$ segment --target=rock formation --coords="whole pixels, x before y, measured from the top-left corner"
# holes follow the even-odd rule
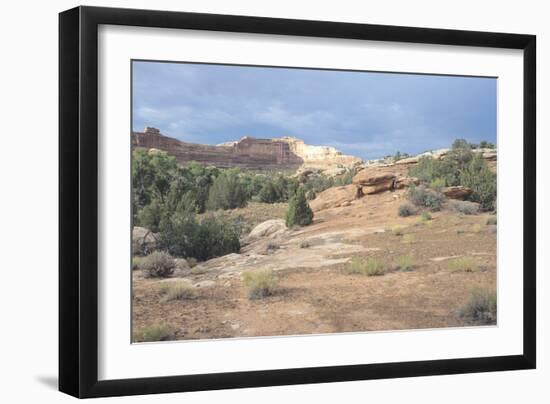
[[[447,198],[460,200],[464,200],[468,197],[473,193],[473,190],[467,187],[463,186],[450,186],[442,189],[442,192]]]
[[[267,139],[261,139],[250,137],[244,137],[238,141],[224,143],[216,146],[183,142],[161,134],[157,128],[146,127],[144,132],[132,132],[132,146],[136,148],[155,149],[161,150],[175,156],[179,163],[183,165],[190,161],[196,161],[200,163],[224,168],[229,167],[237,167],[259,169],[295,169],[306,166],[316,169],[337,171],[341,168],[359,164],[363,161],[356,157],[344,155],[333,147],[306,145],[302,140],[290,137]]]

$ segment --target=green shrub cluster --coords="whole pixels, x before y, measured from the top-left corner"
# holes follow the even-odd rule
[[[439,191],[445,186],[453,186],[462,185],[472,189],[473,193],[469,199],[474,202],[478,202],[483,210],[491,210],[495,209],[496,194],[497,190],[496,175],[490,169],[480,153],[476,153],[472,152],[472,145],[462,139],[457,139],[446,157],[441,160],[436,160],[429,156],[422,157],[417,164],[408,171],[410,175],[418,178],[422,183],[430,185],[434,190]],[[483,146],[495,146],[486,142],[482,142]]]
[[[213,216],[204,218],[202,221],[198,221],[194,215],[175,214],[167,221],[166,221],[161,229],[160,246],[175,256],[184,257],[193,257],[200,261],[234,252],[238,252],[240,248],[239,235],[239,231],[229,223]]]
[[[440,211],[442,203],[444,199],[443,195],[433,190],[429,189],[422,185],[419,186],[411,185],[408,191],[408,197],[410,201],[416,206],[429,208],[432,211]]]
[[[248,199],[247,191],[244,184],[240,179],[238,170],[233,169],[222,172],[219,176],[215,178],[211,187],[210,187],[208,195],[207,208],[211,210],[222,209],[224,210],[237,208],[246,206]]]

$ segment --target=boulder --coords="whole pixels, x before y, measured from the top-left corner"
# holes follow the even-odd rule
[[[419,184],[419,180],[417,178],[413,177],[403,176],[405,177],[398,177],[396,180],[395,185],[395,189],[400,189],[408,187],[412,185],[417,185]]]
[[[159,237],[159,233],[154,233],[147,229],[143,227],[134,226],[132,230],[132,253],[135,255],[146,255],[156,249],[158,243]]]
[[[190,272],[191,268],[186,259],[182,258],[175,258],[174,261],[176,266],[174,272],[172,276],[177,277],[183,276],[187,276]]]
[[[351,184],[344,186],[330,188],[318,194],[314,200],[310,201],[310,207],[314,212],[342,206],[349,206],[353,200],[358,199],[359,195],[359,191],[356,185]]]
[[[248,244],[261,239],[269,238],[273,238],[281,234],[286,231],[286,222],[282,219],[271,219],[273,220],[268,220],[257,225],[243,240],[243,244]]]
[[[473,190],[467,187],[461,186],[449,186],[451,187],[446,187],[442,189],[442,192],[447,198],[459,200],[464,200],[468,197],[473,193]]]
[[[374,170],[363,169],[355,175],[352,181],[353,184],[360,188],[363,195],[373,194],[389,190],[395,189],[396,175],[392,173]]]

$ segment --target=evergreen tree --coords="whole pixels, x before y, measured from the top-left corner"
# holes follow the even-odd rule
[[[314,214],[309,205],[306,199],[305,194],[303,187],[300,187],[290,201],[288,210],[286,214],[286,223],[287,227],[291,227],[295,225],[303,226],[308,225],[312,223]]]

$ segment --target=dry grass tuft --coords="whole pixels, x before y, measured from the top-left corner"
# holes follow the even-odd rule
[[[372,257],[365,260],[359,257],[354,257],[347,268],[347,272],[351,274],[357,274],[369,276],[380,276],[386,274],[386,269],[382,261],[376,258]]]
[[[248,296],[250,300],[260,299],[274,294],[277,287],[277,280],[272,270],[261,270],[259,271],[251,271],[245,272],[242,276],[243,282],[248,291]]]

